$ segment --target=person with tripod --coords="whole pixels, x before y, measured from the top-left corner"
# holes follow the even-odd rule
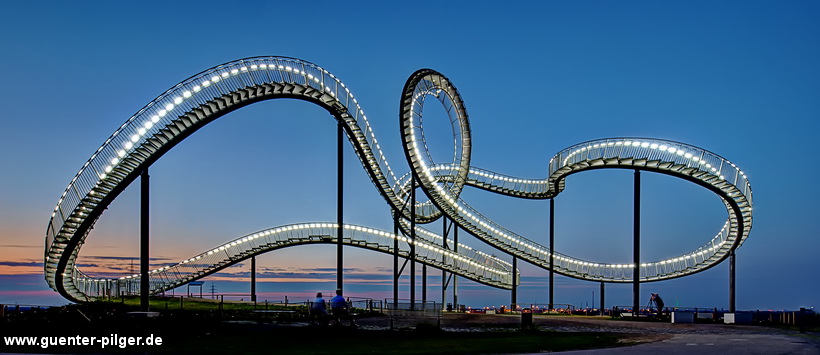
[[[659,316],[663,314],[664,301],[661,298],[658,293],[651,293],[650,301],[650,307],[653,303],[654,304],[657,310]]]

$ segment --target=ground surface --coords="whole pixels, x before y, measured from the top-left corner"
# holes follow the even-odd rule
[[[0,326],[1,335],[45,336],[64,336],[72,334],[106,336],[113,333],[123,336],[142,336],[153,334],[164,338],[163,346],[115,348],[53,346],[47,349],[35,347],[7,346],[0,344],[0,353],[120,353],[191,353],[296,354],[480,354],[561,352],[584,354],[612,353],[727,354],[820,354],[820,333],[801,334],[797,331],[755,326],[712,324],[678,324],[613,320],[607,317],[563,316],[534,316],[534,328],[521,331],[521,315],[446,314],[442,317],[405,317],[393,320],[392,332],[390,317],[383,316],[357,319],[357,327],[329,325],[319,326],[296,320],[258,319],[254,321],[219,318],[188,313],[180,316],[164,316],[157,319],[118,319],[93,321],[89,323],[52,321],[48,324],[24,323]]]
[[[569,354],[598,354],[602,353],[625,354],[690,354],[694,353],[711,354],[820,354],[820,334],[815,332],[802,334],[797,331],[758,326],[715,324],[676,324],[656,322],[640,322],[611,319],[607,317],[561,316],[541,316],[536,315],[533,320],[536,329],[543,332],[576,333],[592,334],[604,333],[616,336],[620,344],[624,346],[590,350],[568,351]],[[496,315],[452,314],[441,318],[441,328],[450,331],[470,331],[511,329],[520,326],[520,315]],[[384,321],[374,318],[363,322],[377,322]]]

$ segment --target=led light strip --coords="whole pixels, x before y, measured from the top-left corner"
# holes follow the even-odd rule
[[[149,271],[152,278],[158,278],[158,274],[175,272],[179,273],[172,279],[191,281],[198,279],[197,275],[202,275],[217,270],[222,269],[227,262],[232,261],[232,257],[229,253],[222,262],[211,267],[200,268],[193,274],[178,270],[187,265],[219,253],[235,248],[238,254],[242,254],[254,248],[252,243],[261,238],[274,238],[264,244],[278,247],[280,241],[287,240],[293,236],[289,232],[307,231],[316,232],[320,230],[321,235],[327,235],[333,238],[337,230],[337,223],[304,223],[277,227],[257,232],[226,243],[195,256],[172,265],[165,266]],[[424,240],[416,239],[415,245],[454,260],[454,266],[450,271],[458,272],[462,276],[480,281],[476,276],[464,271],[464,267],[458,267],[458,262],[467,267],[473,267],[494,274],[492,278],[507,288],[511,287],[511,272],[508,263],[486,253],[476,252],[482,259],[470,258],[462,252],[457,253],[428,242]],[[395,239],[410,244],[414,244],[410,238],[395,235],[389,232],[368,227],[345,224],[345,231],[362,234],[358,241],[368,242],[367,234],[389,240]],[[159,288],[154,288],[151,292],[158,292],[165,291],[178,286],[176,282],[158,283]],[[118,278],[120,280],[134,282],[140,278],[140,274],[133,274]],[[441,236],[418,227],[418,232],[432,238],[441,239]],[[103,282],[111,279],[88,279],[92,282]],[[307,239],[311,235],[303,235],[298,239]],[[467,251],[473,251],[469,247],[463,246]],[[336,243],[335,239],[330,239],[329,243]]]
[[[431,222],[444,213],[464,228],[497,247],[504,248],[542,267],[551,255],[559,262],[556,271],[573,277],[588,278],[570,267],[594,268],[598,273],[629,269],[631,264],[609,264],[590,262],[562,255],[505,229],[467,205],[459,196],[463,185],[476,186],[507,195],[531,198],[549,198],[558,194],[564,175],[583,170],[588,156],[608,157],[608,149],[617,147],[634,155],[611,155],[615,158],[643,158],[633,154],[643,150],[646,156],[659,154],[673,164],[681,164],[708,175],[697,177],[704,182],[717,186],[730,214],[729,220],[720,233],[702,248],[678,257],[640,265],[664,267],[663,275],[651,277],[655,280],[686,275],[713,265],[748,236],[751,225],[751,192],[746,175],[737,166],[711,153],[681,143],[647,139],[614,139],[583,143],[559,153],[550,160],[550,176],[545,179],[524,179],[498,174],[470,166],[470,130],[463,102],[454,86],[442,75],[427,69],[423,78],[416,74],[409,79],[403,97],[402,134],[407,160],[431,199],[398,211],[404,218],[410,217],[410,208],[418,209],[417,222]],[[151,145],[164,144],[159,130],[185,131],[188,127],[184,116],[207,103],[211,108],[205,115],[214,114],[224,108],[212,106],[222,98],[244,89],[272,85],[278,88],[299,87],[321,93],[330,110],[336,110],[349,131],[357,135],[350,138],[375,184],[392,206],[406,206],[410,184],[407,178],[399,179],[392,170],[358,101],[344,84],[325,69],[298,59],[279,57],[262,57],[238,60],[207,70],[173,87],[151,102],[120,126],[100,147],[73,178],[61,196],[52,214],[46,237],[45,276],[50,285],[68,298],[82,301],[86,295],[77,287],[89,278],[73,265],[88,231],[113,197],[112,192],[124,188],[124,176],[132,176],[149,154],[156,154],[146,142],[155,138]],[[428,95],[437,96],[447,109],[452,123],[458,123],[460,131],[454,137],[461,153],[450,166],[434,164],[425,144],[420,148],[416,137],[424,137],[420,117],[424,98]],[[244,241],[234,241],[179,264],[188,266],[218,253],[252,241],[253,237]],[[460,245],[459,249],[479,257],[490,256]],[[619,282],[617,277],[594,276],[599,280]],[[417,240],[421,249],[440,248]],[[504,269],[510,264],[497,260],[492,264]],[[735,170],[726,174],[728,164]],[[417,91],[419,82],[425,87]],[[693,268],[684,264],[699,264]],[[269,99],[278,94],[267,94]]]
[[[690,253],[656,262],[641,263],[640,267],[646,269],[655,266],[672,266],[674,271],[657,271],[658,275],[647,272],[646,281],[680,276],[704,269],[720,261],[729,250],[738,246],[748,235],[751,224],[751,193],[745,173],[729,161],[706,151],[680,143],[659,140],[616,138],[579,144],[556,155],[550,161],[550,178],[538,180],[505,177],[471,168],[468,174],[489,178],[490,182],[481,182],[500,188],[500,184],[508,182],[524,185],[512,191],[502,192],[501,188],[487,190],[512,195],[522,193],[531,198],[551,198],[559,193],[557,182],[570,172],[586,169],[585,162],[600,158],[624,158],[629,163],[614,162],[611,167],[627,166],[641,169],[640,165],[631,162],[636,159],[652,159],[696,168],[688,173],[703,172],[708,176],[699,175],[701,180],[717,187],[716,178],[725,183],[718,189],[731,216],[719,233],[706,245]],[[509,250],[537,265],[546,265],[551,253],[547,248],[500,227],[464,203],[459,196],[460,186],[448,189],[442,188],[440,181],[459,181],[453,177],[462,168],[447,164],[437,164],[426,150],[427,145],[417,143],[424,139],[421,117],[424,95],[444,90],[452,101],[450,105],[457,108],[461,101],[456,90],[445,76],[428,69],[415,72],[405,86],[405,97],[411,98],[402,109],[403,143],[407,152],[408,163],[412,166],[428,196],[447,215],[473,234],[496,247]],[[619,282],[631,281],[631,275],[613,279],[604,276],[614,270],[632,269],[635,264],[610,264],[585,261],[556,253],[554,258],[560,263],[556,271],[572,277]],[[470,126],[464,108],[457,110],[447,110],[450,120],[458,122],[462,130]],[[743,223],[743,233],[739,236],[732,233],[730,226],[733,217]],[[725,170],[729,165],[735,172],[735,185],[739,180],[740,188],[726,181]],[[590,275],[569,270],[578,266],[596,268]],[[677,176],[688,174],[659,168],[655,170]],[[469,161],[471,152],[462,150],[462,160]],[[610,148],[630,148],[628,153],[621,149],[616,152]],[[548,184],[548,190],[535,188]],[[467,179],[464,184],[478,184]],[[554,166],[558,158],[562,165]],[[660,153],[666,156],[653,157]],[[693,270],[690,265],[698,265]]]
[[[697,156],[703,153],[692,152],[684,148],[670,146],[666,144],[649,141],[631,140],[619,140],[592,144],[576,149],[570,153],[567,157],[563,159],[563,166],[570,165],[569,162],[576,156],[587,151],[603,149],[609,147],[631,147],[655,150],[662,152],[667,152],[681,157],[704,167],[707,171],[711,171],[712,173],[719,174],[718,168],[713,166]],[[721,158],[723,162],[727,163],[741,175],[745,179],[747,179],[745,173],[734,164],[726,160]],[[719,175],[720,180],[725,180],[725,175]]]

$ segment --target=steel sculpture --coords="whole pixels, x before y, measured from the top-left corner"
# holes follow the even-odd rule
[[[327,110],[338,120],[370,178],[398,218],[408,236],[413,228],[416,239],[412,241],[401,234],[339,223],[315,223],[284,226],[248,235],[173,265],[150,272],[150,289],[155,293],[185,284],[260,253],[279,248],[310,243],[337,243],[408,256],[411,243],[419,262],[495,287],[510,289],[518,273],[508,263],[460,244],[456,250],[443,249],[441,236],[415,225],[432,222],[444,215],[472,235],[515,257],[566,276],[603,282],[632,282],[634,265],[591,262],[564,255],[512,232],[480,214],[459,196],[465,185],[513,197],[550,200],[564,189],[564,180],[572,174],[588,170],[611,168],[643,170],[671,175],[698,184],[719,195],[726,207],[729,217],[719,232],[700,248],[671,259],[640,263],[640,282],[677,278],[707,269],[723,261],[748,237],[752,222],[752,191],[745,174],[734,164],[712,152],[682,143],[646,138],[613,138],[584,142],[562,150],[549,161],[549,177],[542,179],[522,179],[470,166],[471,143],[468,115],[458,91],[446,77],[428,68],[414,73],[404,86],[400,116],[402,143],[412,172],[398,177],[387,161],[365,115],[351,91],[333,74],[314,64],[292,57],[256,57],[233,61],[204,71],[179,83],[143,107],[114,132],[80,169],[60,198],[48,224],[45,243],[45,277],[51,287],[70,300],[85,301],[138,287],[139,274],[112,280],[90,277],[74,266],[79,250],[90,230],[107,206],[139,175],[166,152],[204,125],[234,110],[259,101],[278,98],[293,98],[312,102]],[[444,106],[453,128],[455,146],[453,159],[446,162],[434,162],[427,148],[422,125],[423,103],[431,96]],[[429,198],[429,202],[409,204],[414,180]],[[400,240],[405,249],[397,249]]]
[[[677,177],[700,185],[716,193],[725,204],[729,217],[716,236],[696,250],[671,259],[640,264],[640,281],[654,281],[678,277],[704,270],[722,261],[748,237],[752,222],[752,191],[745,174],[733,163],[709,151],[682,143],[656,139],[638,138],[609,138],[581,143],[565,149],[554,156],[549,163],[549,177],[545,179],[523,179],[499,174],[470,166],[469,120],[458,92],[445,76],[427,69],[416,72],[405,85],[401,115],[402,138],[408,162],[433,204],[461,227],[486,242],[533,264],[548,268],[551,252],[548,248],[514,233],[486,218],[459,197],[462,186],[467,185],[514,197],[537,199],[550,199],[563,190],[565,178],[572,174],[588,170],[612,168],[653,171]],[[434,97],[443,103],[450,118],[461,134],[461,149],[454,161],[441,164],[432,160],[423,136],[422,115],[424,99],[429,96]],[[604,264],[577,259],[555,252],[555,272],[580,279],[610,282],[632,282],[632,275],[630,264]]]

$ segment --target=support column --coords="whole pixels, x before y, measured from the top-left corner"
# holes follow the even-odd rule
[[[422,268],[422,301],[424,304],[427,300],[427,265],[423,263]]]
[[[458,276],[455,274],[452,275],[453,285],[453,303],[454,309],[458,309],[458,285],[457,280]],[[457,225],[453,222],[454,243],[453,250],[457,255],[458,252],[458,231],[459,229]]]
[[[398,303],[399,272],[398,259],[399,252],[398,254],[399,221],[398,223],[399,216],[399,212],[395,210],[394,215],[394,226],[393,230],[394,234],[393,253],[393,306],[396,310]]]
[[[634,316],[637,316],[640,305],[640,182],[640,170],[636,169],[634,173],[634,185],[633,208],[633,312]]]
[[[730,254],[729,261],[729,312],[732,313],[736,312],[735,298],[736,294],[735,293],[735,274],[736,270],[735,266],[736,258],[736,250],[732,250]]]
[[[254,255],[251,259],[251,301],[255,303],[257,299],[256,294],[256,256]]]
[[[416,279],[415,281],[416,272],[415,268],[416,264],[415,259],[415,221],[416,217],[415,213],[416,197],[416,181],[415,176],[411,176],[411,201],[410,205],[411,215],[411,220],[410,222],[411,226],[410,237],[411,241],[410,246],[410,299],[411,304],[409,308],[414,309],[415,305],[415,287]]]
[[[599,307],[601,316],[604,316],[605,304],[605,283],[601,281],[600,286],[600,305]]]
[[[447,274],[444,268],[442,268],[441,273],[441,305],[442,309],[445,309],[446,305]],[[448,230],[447,229],[447,216],[442,216],[443,225],[442,236],[443,243],[442,246],[445,250],[449,249],[447,243]],[[442,263],[445,264],[447,263],[446,256],[442,253]]]
[[[149,311],[149,295],[150,287],[148,270],[149,271],[149,215],[150,209],[149,200],[150,186],[148,168],[146,167],[141,174],[140,220],[140,311]]]
[[[517,257],[513,254],[512,265],[512,280],[511,301],[510,310],[515,311],[517,307],[517,288],[518,284],[517,279]]]
[[[549,310],[554,309],[554,256],[555,252],[554,241],[555,237],[554,232],[554,226],[555,222],[554,215],[555,206],[554,202],[554,198],[550,198],[549,231],[549,250],[550,254],[549,259],[549,302],[548,306]]]
[[[344,170],[343,161],[343,151],[345,134],[343,126],[343,121],[339,118],[337,125],[337,210],[337,289],[343,290],[343,234],[344,230],[343,219],[343,203],[344,199],[343,192],[343,184],[344,180],[343,175]]]

